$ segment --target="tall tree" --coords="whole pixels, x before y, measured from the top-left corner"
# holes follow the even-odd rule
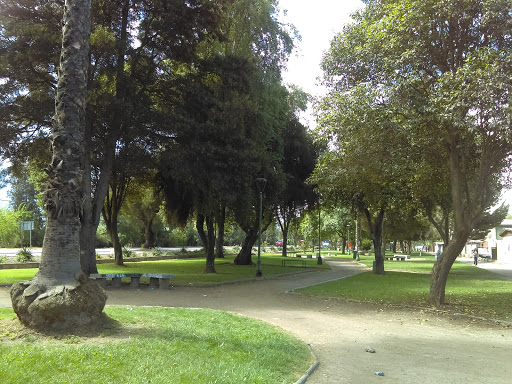
[[[384,274],[383,239],[383,228],[386,211],[399,201],[408,201],[409,192],[404,180],[411,165],[407,151],[407,142],[399,124],[382,100],[386,100],[385,90],[372,88],[366,84],[362,84],[341,94],[337,88],[319,104],[321,120],[316,132],[323,138],[331,139],[329,150],[322,155],[311,180],[316,183],[324,199],[332,204],[351,207],[354,211],[362,213],[366,219],[375,250],[376,274]]]
[[[52,135],[52,144],[53,152],[52,161],[47,170],[49,177],[44,193],[44,206],[47,213],[47,225],[39,270],[31,281],[14,284],[11,290],[13,308],[20,320],[25,324],[33,328],[71,329],[98,321],[106,302],[106,295],[97,283],[89,280],[80,268],[80,213],[83,207],[83,165],[86,95],[90,22],[90,0],[66,0],[63,18],[61,60],[55,109],[55,123]]]
[[[96,231],[107,192],[116,150],[136,137],[155,153],[161,142],[169,139],[169,120],[156,105],[159,99],[158,74],[172,60],[179,62],[191,62],[196,45],[213,34],[217,34],[215,27],[222,4],[204,0],[183,1],[141,0],[105,1],[94,0],[88,85],[87,131],[83,164],[87,170],[84,174],[84,208],[81,218],[81,267],[88,274],[96,271],[94,246]],[[31,145],[35,137],[47,138],[53,114],[58,62],[60,19],[63,1],[44,0],[20,1],[0,1],[0,19],[2,27],[0,34],[0,75],[4,81],[0,85],[1,102],[0,107],[0,144],[2,153],[13,160],[25,145]]]
[[[284,137],[284,151],[282,161],[282,166],[285,179],[285,187],[283,191],[280,195],[280,201],[276,205],[276,216],[282,232],[283,242],[282,256],[287,257],[287,249],[288,231],[293,220],[299,217],[306,208],[312,208],[315,204],[318,198],[313,189],[313,186],[306,184],[307,179],[309,178],[315,167],[318,152],[313,143],[313,139],[307,132],[305,127],[293,117],[289,122],[283,133]]]
[[[444,304],[446,283],[450,269],[473,231],[485,229],[503,217],[505,209],[491,210],[502,188],[500,177],[509,168],[512,150],[512,131],[510,122],[512,79],[512,34],[512,4],[506,0],[473,0],[449,2],[438,0],[366,0],[367,6],[355,15],[355,22],[335,38],[324,61],[325,78],[338,98],[363,86],[368,89],[358,100],[370,97],[374,103],[384,105],[408,141],[407,147],[415,153],[434,153],[445,163],[430,163],[427,155],[420,160],[434,167],[441,167],[448,176],[453,214],[453,237],[433,268],[430,295],[431,302],[438,306]],[[376,97],[371,95],[370,89],[379,91]]]

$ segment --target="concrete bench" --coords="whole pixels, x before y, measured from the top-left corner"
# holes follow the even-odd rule
[[[395,254],[394,256],[393,254],[393,259],[396,260],[406,260],[410,259],[410,255],[400,254]]]
[[[91,274],[89,278],[96,280],[102,288],[106,288],[107,284],[107,279],[112,279],[112,288],[121,288],[121,278],[131,278],[130,288],[139,288],[140,284],[140,278],[150,278],[150,282],[149,287],[153,289],[158,287],[161,289],[169,289],[169,279],[176,277],[171,274],[147,273],[114,273],[110,274]]]
[[[283,259],[282,262],[282,267],[285,267],[288,262],[288,264],[293,263],[300,263],[303,268],[306,268],[307,263],[306,260],[288,259]]]
[[[387,260],[408,260],[410,259],[410,255],[400,254],[394,254],[396,255],[388,256],[384,256],[384,259]]]

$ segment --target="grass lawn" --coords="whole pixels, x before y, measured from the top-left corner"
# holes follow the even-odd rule
[[[416,306],[428,306],[428,298],[431,276],[431,271],[435,260],[434,256],[412,253],[411,260],[403,261],[385,261],[386,275],[377,275],[372,272],[367,272],[345,279],[298,290],[300,292],[314,295],[344,298],[390,304],[402,304]],[[512,321],[512,281],[494,273],[457,261],[452,268],[447,282],[446,293],[447,310],[495,319]],[[360,262],[372,268],[374,255],[360,257]],[[339,257],[346,258],[352,257],[339,255]]]
[[[256,271],[256,266],[239,266],[232,264],[235,256],[231,255],[227,255],[225,259],[217,259],[215,263],[217,274],[204,274],[205,258],[155,261],[129,262],[125,262],[125,266],[117,266],[113,263],[105,264],[98,264],[98,273],[135,273],[139,272],[154,273],[166,273],[173,274],[177,277],[171,280],[171,284],[176,285],[187,285],[191,284],[196,285],[218,283],[226,282],[255,277]],[[263,276],[268,276],[285,273],[301,271],[303,269],[292,266],[282,267],[280,262],[283,258],[275,254],[261,254]],[[31,269],[4,269],[0,270],[0,284],[11,284],[25,280],[30,280],[38,270],[33,268]],[[328,264],[317,265],[317,259],[305,259],[308,268],[329,268]],[[141,282],[148,282],[150,279],[141,279]],[[253,261],[256,262],[256,257],[253,255]]]
[[[307,345],[290,334],[263,322],[219,311],[172,308],[106,307],[104,312],[109,316],[103,328],[86,335],[43,335],[25,330],[15,318],[12,309],[0,309],[0,355],[0,383],[7,383],[149,383],[189,383],[193,384],[214,383],[294,383],[307,371],[313,360]]]

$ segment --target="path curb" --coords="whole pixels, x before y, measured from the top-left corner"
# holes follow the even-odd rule
[[[315,360],[315,361],[310,367],[307,371],[306,374],[301,377],[295,384],[304,384],[315,370],[316,370],[319,365],[320,364],[315,355],[311,347],[312,346],[308,344],[311,353]]]

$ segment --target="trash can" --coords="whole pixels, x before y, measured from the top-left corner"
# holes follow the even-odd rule
[[[359,250],[353,250],[353,259],[358,260],[359,260],[358,251]]]

